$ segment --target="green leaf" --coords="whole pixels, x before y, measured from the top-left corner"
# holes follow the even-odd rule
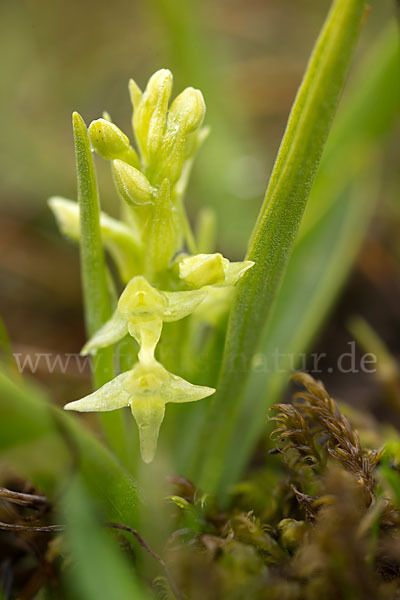
[[[258,439],[266,429],[265,422],[268,406],[278,401],[288,381],[289,371],[298,365],[289,357],[299,356],[307,351],[333,305],[355,258],[378,194],[376,187],[381,162],[376,154],[377,145],[386,135],[398,115],[400,100],[400,65],[398,59],[398,35],[396,23],[392,23],[371,48],[359,71],[329,139],[319,173],[310,198],[300,234],[283,279],[270,319],[264,331],[259,356],[237,418],[234,434],[225,455],[221,487],[227,488],[236,481],[249,458]],[[275,371],[275,350],[289,358],[289,364],[280,363],[280,372]],[[180,452],[187,455],[187,449]]]
[[[103,506],[107,519],[121,522],[131,526],[137,526],[137,517],[140,494],[136,481],[121,465],[110,451],[74,418],[48,402],[43,393],[35,387],[22,382],[16,382],[0,370],[0,448],[3,462],[20,475],[32,481],[45,493],[51,497],[56,487],[69,480],[72,473],[79,472],[89,491]]]
[[[365,158],[369,153],[371,144],[383,137],[391,128],[400,108],[400,71],[398,25],[393,20],[375,42],[365,58],[349,91],[348,99],[340,110],[322,158],[319,172],[313,187],[312,195],[307,205],[299,234],[300,238],[325,215],[337,197],[339,189],[344,190],[347,182],[346,174],[351,169],[362,168]]]
[[[333,4],[311,58],[303,81],[295,101],[267,190],[265,199],[249,245],[247,258],[255,262],[254,267],[247,272],[239,283],[231,311],[216,397],[212,405],[198,454],[198,459],[193,471],[197,484],[210,492],[218,488],[226,450],[233,432],[243,390],[266,320],[269,315],[294,244],[299,226],[318,166],[353,53],[364,12],[365,0],[336,0]],[[238,369],[238,360],[243,367]]]
[[[75,596],[83,600],[111,599],[116,600],[145,600],[151,597],[143,588],[139,581],[133,565],[130,565],[119,549],[115,540],[110,532],[105,529],[95,517],[95,507],[85,493],[85,489],[79,481],[75,481],[68,491],[64,499],[64,516],[67,526],[65,537],[67,547],[71,554],[71,560],[64,575],[66,586],[74,592]]]
[[[73,128],[75,147],[78,190],[78,200],[80,215],[80,249],[81,271],[86,327],[89,338],[106,322],[111,315],[111,304],[108,290],[106,270],[101,236],[100,221],[100,209],[95,170],[89,138],[85,123],[80,115],[76,111],[73,115]],[[126,460],[125,451],[123,415],[119,412],[99,416],[109,443],[123,460]],[[94,381],[95,387],[99,387],[111,379],[114,374],[113,361],[113,346],[105,349],[99,350],[93,363],[94,369]]]
[[[333,305],[350,271],[366,231],[377,197],[376,182],[370,181],[370,186],[353,186],[339,197],[331,209],[325,216],[296,247],[293,253],[269,322],[264,333],[260,354],[256,355],[252,376],[241,406],[234,433],[226,450],[223,472],[221,476],[221,489],[227,492],[240,475],[260,436],[267,431],[266,422],[268,415],[268,407],[277,402],[283,390],[287,385],[290,372],[302,365],[302,359]],[[238,425],[246,422],[246,428]]]
[[[308,350],[330,311],[349,273],[360,246],[379,193],[377,188],[381,162],[376,152],[378,142],[384,139],[399,114],[400,98],[400,64],[398,60],[398,32],[396,23],[391,23],[372,47],[354,81],[333,129],[307,208],[298,241],[291,257],[269,321],[264,331],[260,348],[262,362],[253,373],[243,401],[233,437],[224,460],[223,482],[226,488],[236,481],[250,456],[257,441],[265,429],[265,421],[268,407],[278,401],[288,381],[289,372],[299,364],[290,359],[288,364],[281,364],[278,373],[271,364],[275,350],[290,357],[300,356]],[[249,424],[245,429],[242,425],[243,421]]]

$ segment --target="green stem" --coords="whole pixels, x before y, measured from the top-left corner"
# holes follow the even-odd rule
[[[256,262],[239,283],[231,311],[217,393],[211,405],[191,475],[199,486],[210,492],[218,490],[226,450],[229,445],[235,426],[242,394],[251,369],[251,363],[293,247],[299,226],[310,192],[350,63],[364,13],[365,0],[335,0],[314,50],[293,107],[267,190],[265,199],[249,245],[247,259]]]
[[[107,278],[100,226],[100,208],[94,163],[87,129],[83,119],[78,113],[74,111],[72,120],[75,146],[78,190],[78,200],[80,215],[80,259],[86,329],[89,337],[97,331],[111,315],[111,305],[107,282]],[[100,413],[100,418],[107,441],[120,458],[126,460],[124,425],[124,416],[122,410],[108,413]],[[105,349],[98,351],[93,360],[93,384],[96,389],[114,377],[113,352],[113,346]]]

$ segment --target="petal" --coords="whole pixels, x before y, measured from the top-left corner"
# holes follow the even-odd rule
[[[208,387],[195,385],[191,384],[179,376],[169,373],[169,378],[162,390],[163,398],[166,402],[180,403],[196,401],[214,394],[216,390]]]
[[[121,374],[91,394],[77,401],[71,402],[64,406],[64,410],[74,410],[80,412],[109,411],[121,408],[129,405],[131,401],[132,397],[129,384],[132,379],[132,372],[128,371]]]
[[[207,291],[201,290],[194,290],[192,291],[170,292],[163,292],[163,294],[167,300],[167,306],[164,310],[163,319],[166,322],[176,321],[181,319],[192,313],[207,295]]]
[[[106,347],[119,341],[128,333],[128,324],[126,319],[116,310],[113,315],[94,335],[86,344],[81,351],[81,355],[86,355],[95,351],[100,348]]]
[[[131,410],[138,426],[139,432],[140,445],[141,455],[144,462],[148,463],[152,461],[155,454],[160,427],[164,418],[165,410],[165,404],[159,395],[150,395],[146,397],[134,397],[131,404]]]

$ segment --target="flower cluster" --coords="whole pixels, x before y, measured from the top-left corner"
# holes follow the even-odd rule
[[[139,347],[137,361],[130,370],[121,374],[89,396],[66,405],[66,410],[89,411],[107,411],[129,406],[138,425],[142,458],[147,463],[153,459],[166,402],[191,402],[211,395],[215,389],[194,385],[167,371],[156,358],[156,349],[165,322],[174,322],[194,313],[200,314],[200,303],[210,315],[223,301],[227,301],[232,287],[253,263],[249,261],[232,263],[220,254],[198,254],[183,203],[183,198],[195,154],[207,134],[207,128],[201,127],[206,109],[200,90],[187,88],[169,105],[172,88],[172,74],[164,68],[151,77],[144,92],[132,80],[129,86],[133,109],[132,125],[136,143],[137,152],[125,134],[106,116],[91,123],[88,130],[93,149],[102,157],[110,161],[116,188],[123,201],[123,221],[118,221],[101,212],[100,226],[103,243],[115,262],[122,282],[126,284],[112,317],[84,346],[82,353],[87,354],[116,343],[127,335],[133,336]],[[79,206],[74,202],[58,197],[50,198],[50,206],[63,233],[72,239],[79,240]]]

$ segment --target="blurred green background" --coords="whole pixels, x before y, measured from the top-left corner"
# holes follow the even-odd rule
[[[117,0],[112,3],[89,0],[85,2],[53,0],[2,0],[0,7],[0,37],[2,64],[0,103],[2,125],[0,173],[0,269],[1,287],[0,310],[17,352],[77,352],[84,341],[77,249],[59,236],[45,200],[54,193],[75,199],[75,173],[71,126],[71,111],[78,110],[88,123],[106,110],[123,130],[130,131],[130,107],[127,89],[128,79],[133,76],[142,87],[156,68],[169,67],[175,75],[175,94],[188,84],[203,89],[207,105],[206,122],[212,130],[197,162],[187,198],[190,216],[194,222],[200,206],[212,206],[218,214],[218,245],[230,258],[241,258],[263,197],[265,186],[306,61],[331,1],[327,0],[205,0],[201,3],[190,0]],[[397,183],[391,176],[383,187],[373,233],[357,272],[365,279],[384,270],[389,276],[378,293],[388,297],[398,290],[397,270],[399,210],[393,192]],[[49,374],[39,368],[37,373],[60,403],[89,388],[89,374],[68,370],[66,374]],[[396,11],[393,0],[374,0],[357,52],[354,71],[371,44]],[[97,161],[102,205],[112,215],[119,209],[107,166]],[[388,153],[388,169],[395,170],[397,148],[393,141]],[[365,280],[350,297],[365,296]],[[397,330],[387,326],[389,337]]]

